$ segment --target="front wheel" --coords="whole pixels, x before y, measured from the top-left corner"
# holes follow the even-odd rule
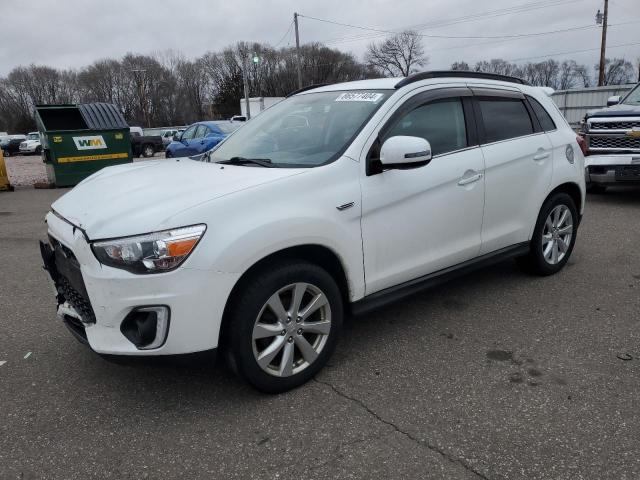
[[[517,259],[518,263],[523,270],[538,275],[544,276],[553,274],[561,270],[567,262],[571,254],[575,243],[578,223],[578,213],[573,199],[567,193],[556,193],[543,204],[537,220],[530,246],[530,250],[528,254]]]
[[[342,326],[343,306],[341,294],[333,278],[323,269],[313,264],[302,261],[293,261],[287,264],[263,270],[242,284],[232,304],[226,324],[228,352],[233,368],[258,390],[269,393],[278,393],[292,389],[308,381],[324,366],[335,347]]]

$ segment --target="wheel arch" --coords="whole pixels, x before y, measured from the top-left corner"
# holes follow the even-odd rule
[[[300,260],[315,264],[325,269],[336,282],[341,293],[345,307],[350,303],[349,286],[346,270],[340,258],[333,250],[326,246],[318,244],[302,244],[285,248],[271,253],[255,262],[242,274],[233,287],[227,299],[220,328],[219,346],[224,346],[230,310],[243,286],[250,278],[262,269],[268,268],[272,265],[289,260]]]
[[[572,198],[574,202],[579,215],[582,211],[583,203],[582,196],[582,192],[578,184],[573,182],[566,182],[554,188],[545,199],[542,204],[543,204],[553,195],[557,193],[566,193]]]

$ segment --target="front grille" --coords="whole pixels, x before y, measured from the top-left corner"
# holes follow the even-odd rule
[[[604,122],[590,121],[590,129],[613,130],[630,130],[635,127],[640,128],[640,121],[624,121]]]
[[[56,268],[58,276],[56,283],[59,292],[64,298],[78,313],[81,316],[84,323],[96,323],[96,318],[92,306],[88,297],[80,269],[79,263],[75,255],[70,249],[53,237],[49,236],[50,241],[55,253]]]
[[[84,298],[82,294],[75,289],[65,277],[61,275],[58,284],[58,291],[65,299],[78,313],[82,318],[85,323],[96,323],[95,313],[89,300]]]
[[[625,136],[620,136],[609,135],[605,136],[589,136],[589,148],[593,149],[593,148],[617,150],[640,150],[640,138],[636,138]]]

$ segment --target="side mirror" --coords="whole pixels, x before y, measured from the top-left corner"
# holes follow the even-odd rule
[[[614,96],[610,96],[607,101],[607,106],[610,106],[614,105],[619,104],[621,100],[621,96],[620,95],[616,95]]]
[[[408,136],[395,136],[389,138],[383,143],[380,153],[380,162],[385,166],[392,168],[398,168],[425,165],[432,159],[431,147],[428,141],[420,137]]]

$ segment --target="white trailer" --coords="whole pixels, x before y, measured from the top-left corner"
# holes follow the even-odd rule
[[[256,116],[266,109],[275,104],[283,100],[286,97],[250,97],[249,102],[250,114],[252,118]],[[241,115],[247,117],[246,103],[244,98],[240,99]]]

